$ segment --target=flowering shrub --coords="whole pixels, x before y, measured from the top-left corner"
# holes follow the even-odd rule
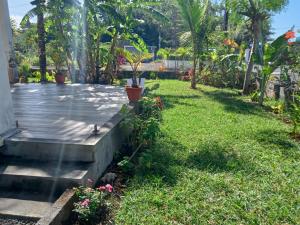
[[[234,40],[230,39],[225,39],[224,41],[224,45],[234,48],[239,48],[239,46]]]
[[[79,200],[78,202],[74,203],[74,210],[72,211],[76,212],[80,221],[89,221],[90,219],[95,217],[100,208],[104,206],[104,197],[113,192],[113,187],[109,184],[108,184],[104,186],[101,186],[95,189],[88,187],[83,187],[75,188],[76,194]]]

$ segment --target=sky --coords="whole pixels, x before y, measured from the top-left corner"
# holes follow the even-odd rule
[[[274,34],[274,38],[284,33],[288,30],[293,26],[295,26],[295,31],[299,30],[300,33],[300,0],[288,0],[290,1],[288,6],[280,13],[273,16],[272,21],[272,25]],[[33,1],[31,0],[8,0],[9,8],[11,17],[15,19],[17,23],[19,23],[25,14],[25,13],[31,9],[30,1]],[[299,32],[298,37],[300,34]]]

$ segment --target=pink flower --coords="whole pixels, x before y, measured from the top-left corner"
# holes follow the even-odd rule
[[[84,207],[88,207],[90,203],[90,200],[88,199],[83,200],[80,204],[80,205]]]
[[[105,186],[101,186],[97,188],[99,191],[105,191],[106,189],[106,187]]]
[[[113,189],[112,185],[109,184],[108,183],[105,187],[107,191],[111,193],[113,190]]]

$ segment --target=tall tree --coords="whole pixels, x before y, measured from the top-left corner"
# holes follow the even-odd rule
[[[191,88],[194,89],[196,88],[196,71],[198,63],[200,59],[201,54],[203,50],[203,43],[205,40],[208,29],[207,25],[208,19],[208,13],[210,4],[210,0],[177,0],[178,5],[180,9],[183,24],[187,28],[188,32],[185,36],[189,36],[192,42],[193,56],[193,69],[191,83]]]
[[[46,58],[46,38],[45,25],[44,14],[46,11],[46,0],[35,0],[30,3],[35,7],[29,11],[24,17],[22,21],[23,24],[26,24],[29,20],[31,18],[35,16],[37,17],[37,25],[38,39],[39,57],[39,61],[41,76],[41,81],[42,83],[47,82],[46,77],[46,70],[47,65]]]
[[[251,75],[253,68],[254,62],[253,57],[255,53],[257,56],[262,64],[263,58],[263,47],[265,42],[263,32],[263,27],[264,23],[268,20],[273,13],[278,12],[284,8],[287,4],[289,0],[275,0],[277,1],[271,0],[230,0],[230,4],[233,11],[236,11],[250,20],[251,25],[252,41],[252,45],[250,55],[244,80],[243,91],[244,94],[248,94],[250,90]]]

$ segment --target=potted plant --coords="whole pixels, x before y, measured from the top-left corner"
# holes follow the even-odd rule
[[[55,67],[55,80],[57,84],[61,84],[60,85],[65,83],[65,75],[62,71],[61,69],[66,61],[67,61],[63,49],[60,47],[59,47],[58,43],[54,42],[49,50],[49,54],[51,59],[52,60]]]
[[[65,83],[65,76],[62,71],[58,70],[55,74],[55,80],[57,84],[61,85]]]
[[[30,75],[31,71],[30,66],[31,68],[30,64],[25,62],[26,63],[22,63],[19,68],[19,83],[27,83],[28,79],[28,78]]]
[[[140,75],[140,73],[138,70],[144,60],[152,58],[152,55],[146,51],[137,50],[133,51],[123,50],[123,55],[126,59],[129,64],[130,64],[133,74],[132,81],[132,85],[130,86],[126,86],[126,91],[130,102],[137,102],[141,97],[142,89],[143,88],[138,85],[137,79]]]

